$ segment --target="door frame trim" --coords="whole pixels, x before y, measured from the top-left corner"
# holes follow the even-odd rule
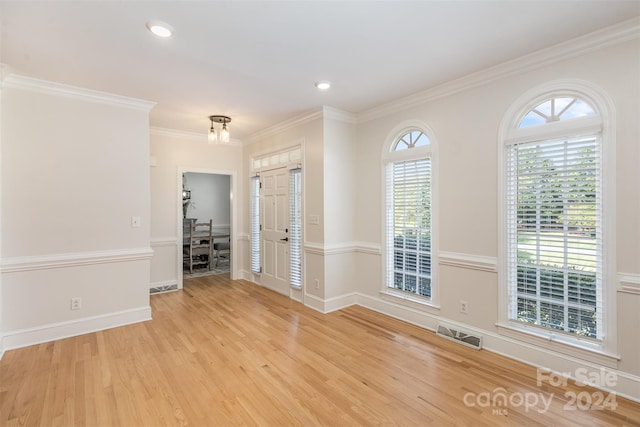
[[[182,244],[183,236],[182,221],[179,219],[183,217],[182,202],[182,185],[184,173],[200,173],[214,175],[225,175],[230,177],[230,241],[232,250],[230,252],[230,280],[236,280],[239,278],[238,271],[238,248],[239,244],[235,236],[239,236],[237,227],[239,223],[238,216],[238,185],[237,172],[230,170],[214,169],[202,168],[178,165],[177,169],[176,190],[176,231],[178,246],[176,261],[178,289],[183,289],[183,261]]]
[[[249,176],[262,175],[260,173],[282,168],[289,170],[293,168],[302,168],[302,204],[301,208],[302,212],[301,224],[302,228],[303,254],[304,259],[305,244],[307,231],[305,226],[306,198],[306,138],[302,137],[291,142],[275,147],[271,147],[256,151],[249,156]],[[255,168],[255,160],[268,157],[277,154],[289,152],[296,150],[300,148],[300,157],[295,159],[284,162],[280,162],[274,165],[264,166]],[[302,286],[300,288],[289,286],[288,296],[293,300],[297,301],[304,304],[304,295],[306,272],[306,266],[303,261],[302,268]],[[260,275],[253,274],[254,280],[257,275],[258,279],[257,283],[261,286],[265,286],[260,279]]]

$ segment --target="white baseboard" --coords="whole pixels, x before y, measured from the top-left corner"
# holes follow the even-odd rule
[[[2,338],[0,348],[5,351],[42,343],[66,338],[141,322],[151,320],[151,306],[137,308],[96,316],[88,317],[15,331],[6,332]]]
[[[304,297],[303,304],[307,307],[311,308],[321,313],[325,314],[324,307],[324,301],[323,299],[313,295],[304,293]]]
[[[323,299],[313,295],[305,293],[304,296],[304,305],[315,310],[325,314],[345,308],[356,304],[357,292],[347,294],[327,299]]]
[[[443,322],[463,328],[468,331],[483,336],[483,347],[487,350],[521,362],[531,366],[566,375],[575,379],[575,374],[579,372],[587,372],[596,376],[603,372],[615,375],[616,385],[609,387],[592,384],[597,388],[609,392],[636,402],[640,402],[640,376],[638,376],[583,360],[571,356],[528,344],[494,332],[485,330],[445,318],[436,314],[423,311],[361,293],[355,292],[336,297],[325,299],[310,294],[304,293],[304,305],[317,311],[326,314],[353,305],[359,305],[383,314],[432,331],[436,330],[438,323]],[[250,273],[243,271],[245,279],[255,283]]]
[[[257,284],[254,280],[252,272],[243,269],[238,271],[239,275],[239,278],[242,280],[246,280]]]
[[[416,310],[363,294],[357,292],[356,299],[356,304],[429,330],[435,330],[438,323],[443,322],[463,328],[471,332],[482,336],[484,349],[524,363],[534,367],[552,371],[576,379],[576,373],[588,372],[596,377],[602,372],[613,374],[616,379],[614,386],[604,386],[597,384],[592,385],[597,388],[609,392],[636,402],[640,402],[640,376],[633,375],[616,369],[603,366],[544,348],[531,345],[494,332],[481,329],[454,321],[443,317]]]
[[[353,305],[357,304],[357,293],[354,292],[330,298],[324,300],[324,312],[328,313],[342,309],[347,307]]]
[[[598,384],[591,384],[596,388],[636,402],[640,403],[640,377],[615,369],[592,363],[559,353],[554,352],[505,337],[483,331],[483,345],[486,350],[543,370],[549,370],[557,374],[576,380],[576,373],[581,373],[582,378],[593,375],[594,378],[601,378],[603,374],[613,376],[615,385],[609,386]]]

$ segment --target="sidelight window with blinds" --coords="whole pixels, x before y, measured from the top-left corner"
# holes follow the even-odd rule
[[[251,177],[250,184],[251,197],[250,212],[250,263],[252,273],[258,274],[262,272],[261,265],[261,243],[260,206],[260,189],[261,187],[260,178],[258,175]]]
[[[289,242],[290,264],[290,285],[298,288],[302,288],[302,193],[301,168],[290,169],[289,183],[290,187],[289,197],[290,211],[290,225]]]
[[[559,96],[546,99],[524,115],[517,128],[526,130],[526,137],[508,139],[505,146],[506,210],[506,257],[509,321],[525,326],[531,326],[551,333],[584,339],[601,340],[603,336],[603,269],[602,134],[592,116],[596,115],[594,107],[582,99],[568,96]],[[557,122],[566,122],[560,127]]]
[[[401,134],[391,147],[391,152],[386,159],[386,236],[387,242],[386,271],[386,285],[388,289],[407,295],[430,300],[432,296],[432,167],[430,139],[421,131],[414,128]]]

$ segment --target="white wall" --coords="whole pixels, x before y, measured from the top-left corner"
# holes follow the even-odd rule
[[[354,121],[340,116],[332,115],[332,110],[325,107],[324,112],[324,192],[323,196],[325,227],[324,233],[325,287],[323,296],[325,301],[351,293],[355,290],[353,286],[357,273],[353,268],[356,256],[353,250],[355,237],[354,235],[355,225],[359,220],[354,202],[355,195],[358,190],[355,186],[354,171],[357,161],[354,143],[356,132]]]
[[[303,283],[302,296],[292,289],[290,296],[319,311],[332,311],[355,291],[354,268],[358,243],[354,241],[355,224],[358,220],[354,202],[357,190],[354,185],[354,170],[357,163],[354,147],[356,132],[355,120],[350,114],[328,107],[323,107],[317,111],[295,118],[257,136],[244,148],[244,162],[247,168],[245,175],[250,176],[251,159],[269,153],[274,153],[296,144],[302,144],[304,154],[303,169]],[[248,219],[249,207],[247,198],[244,207],[246,222],[242,227],[248,233]],[[257,283],[261,281],[260,276],[246,272],[245,277]],[[319,219],[318,225],[309,220],[312,216]]]
[[[576,360],[582,357],[576,352],[569,357],[552,351],[539,351],[500,335],[496,325],[498,318],[498,191],[498,130],[505,113],[518,97],[533,87],[557,79],[580,79],[603,89],[615,104],[617,156],[616,171],[610,171],[617,180],[616,232],[615,237],[617,257],[613,265],[619,277],[626,277],[631,289],[640,285],[640,146],[639,107],[640,43],[637,39],[509,75],[418,103],[388,112],[382,120],[370,120],[359,125],[356,146],[358,164],[353,178],[358,189],[355,199],[355,240],[382,246],[382,148],[392,128],[405,120],[422,120],[433,130],[439,153],[439,219],[439,241],[434,249],[450,257],[441,259],[439,269],[440,309],[429,309],[384,298],[380,293],[383,288],[381,269],[382,256],[373,252],[359,254],[356,266],[364,276],[359,285],[360,303],[433,329],[439,320],[459,322],[485,335],[487,346],[497,351],[554,369],[574,372],[577,365],[591,363]],[[617,320],[619,362],[613,362],[614,370],[620,377],[621,393],[640,399],[640,309],[640,294],[633,292],[618,292]],[[469,314],[461,314],[458,309],[460,299],[469,302]],[[449,262],[452,256],[464,258],[462,263]],[[617,288],[623,285],[616,281],[605,286]]]
[[[227,224],[233,231],[234,223],[238,230],[243,219],[241,210],[238,203],[248,197],[240,183],[245,178],[242,174],[242,148],[238,145],[207,145],[206,131],[201,135],[156,129],[152,129],[150,147],[152,162],[150,181],[151,185],[151,243],[154,253],[151,263],[151,287],[181,287],[182,281],[182,213],[181,202],[182,172],[229,175],[231,178],[227,185],[227,200],[229,200],[229,187],[237,189],[231,195],[230,207],[227,211]],[[246,247],[247,237],[236,230],[232,244],[232,277],[242,270],[245,259]],[[199,204],[195,212],[200,219]]]
[[[186,183],[185,188],[191,190],[191,202],[188,206],[187,213],[187,218],[195,218],[200,222],[206,222],[212,218],[215,231],[228,232],[230,223],[230,175],[195,173],[188,172],[184,174],[183,183]]]
[[[2,275],[0,269],[0,358],[3,355],[5,350],[4,345],[3,308],[3,292]],[[2,120],[3,101],[2,88],[0,85],[0,178],[2,175],[2,149],[3,143]],[[2,260],[2,247],[1,243],[2,233],[2,208],[3,204],[2,200],[2,183],[0,180],[0,260]],[[4,66],[0,64],[0,79],[4,80],[3,70]]]
[[[280,126],[274,131],[268,131],[256,136],[244,147],[243,154],[244,177],[249,178],[251,171],[251,162],[253,158],[269,153],[274,153],[293,146],[302,146],[302,151],[304,155],[302,171],[303,177],[303,237],[304,241],[303,268],[303,281],[308,284],[318,280],[318,288],[306,286],[303,290],[303,295],[293,289],[291,296],[298,300],[310,301],[323,299],[325,279],[324,274],[324,257],[323,252],[325,223],[323,194],[324,186],[323,122],[322,112],[315,112],[304,116],[296,118]],[[249,198],[249,182],[247,178],[244,185],[246,197],[242,200],[243,204],[243,216],[242,233],[249,236],[249,215],[250,211]],[[248,245],[243,255],[245,259],[245,266],[244,277],[260,284],[260,275],[250,274],[249,255]],[[313,215],[319,216],[319,224],[309,224],[308,218]]]
[[[621,393],[640,400],[640,228],[640,128],[639,41],[634,40],[582,50],[582,55],[573,54],[474,80],[447,92],[435,90],[434,96],[389,104],[353,117],[327,109],[297,118],[253,137],[246,146],[206,145],[206,137],[152,128],[149,153],[148,104],[103,96],[105,102],[88,101],[79,90],[76,97],[62,96],[54,89],[34,91],[5,83],[1,95],[0,165],[2,202],[0,209],[2,271],[0,295],[0,330],[8,347],[52,339],[44,330],[54,324],[57,336],[142,320],[148,313],[148,287],[181,285],[181,176],[183,172],[231,174],[231,217],[234,273],[259,283],[261,278],[249,272],[249,190],[250,160],[257,155],[277,151],[295,144],[303,145],[304,251],[304,294],[291,296],[322,312],[357,303],[431,329],[440,321],[451,321],[482,333],[488,348],[525,361],[563,372],[584,366],[594,369],[601,365],[584,361],[579,354],[568,355],[529,346],[500,334],[495,325],[498,319],[498,127],[510,105],[528,89],[549,81],[567,78],[586,80],[603,89],[615,103],[617,152],[616,183],[616,271],[621,280],[606,285],[617,287],[618,361],[614,363]],[[440,308],[430,308],[382,296],[382,148],[392,128],[407,120],[422,120],[433,130],[439,153],[438,252],[444,255],[439,266]],[[82,296],[83,310],[69,311],[69,298]],[[457,312],[460,299],[469,301],[469,315]],[[140,215],[143,227],[131,229],[130,216]],[[310,215],[319,215],[319,225],[308,224]],[[149,244],[154,250],[150,261]]]
[[[151,103],[10,75],[3,81],[1,118],[2,126],[1,166],[2,200],[2,327],[5,349],[150,318],[148,286],[150,250],[149,239],[149,165],[148,113]],[[71,297],[82,297],[82,309],[70,311]],[[140,217],[141,227],[131,228],[132,216]]]
[[[573,54],[530,62],[516,71],[475,76],[417,101],[397,102],[354,116],[325,107],[311,121],[297,118],[255,138],[243,153],[246,177],[251,156],[277,150],[299,139],[305,140],[304,304],[324,312],[356,303],[431,329],[441,321],[453,323],[483,335],[486,348],[537,366],[570,373],[582,368],[596,371],[601,367],[617,375],[618,383],[613,389],[623,395],[640,401],[640,342],[637,331],[640,327],[640,231],[640,187],[639,110],[640,88],[637,84],[639,70],[639,41],[635,39],[604,47],[596,43],[581,55]],[[614,102],[616,111],[617,166],[615,171],[617,200],[615,241],[618,254],[614,263],[619,279],[606,285],[617,289],[617,321],[618,345],[615,352],[620,359],[570,350],[531,345],[511,336],[503,335],[497,327],[499,308],[498,130],[506,112],[516,99],[532,87],[558,79],[581,79],[603,89]],[[432,129],[438,152],[437,184],[439,196],[437,202],[439,240],[434,248],[441,257],[438,267],[439,307],[431,307],[383,295],[382,238],[383,203],[382,150],[393,128],[406,121],[423,121]],[[468,301],[469,314],[459,313],[459,300]],[[320,213],[320,225],[308,224],[309,216]],[[247,278],[259,283],[261,277],[248,274]],[[246,214],[243,228],[248,234],[248,218]],[[248,214],[248,198],[244,202],[244,211]],[[321,284],[316,290],[315,279]]]

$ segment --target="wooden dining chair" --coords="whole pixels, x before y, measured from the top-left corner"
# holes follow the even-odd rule
[[[183,252],[185,261],[185,268],[188,264],[190,274],[192,274],[194,267],[202,267],[211,268],[212,242],[212,219],[207,222],[202,223],[192,222],[189,233],[186,237],[187,242],[185,243]]]

